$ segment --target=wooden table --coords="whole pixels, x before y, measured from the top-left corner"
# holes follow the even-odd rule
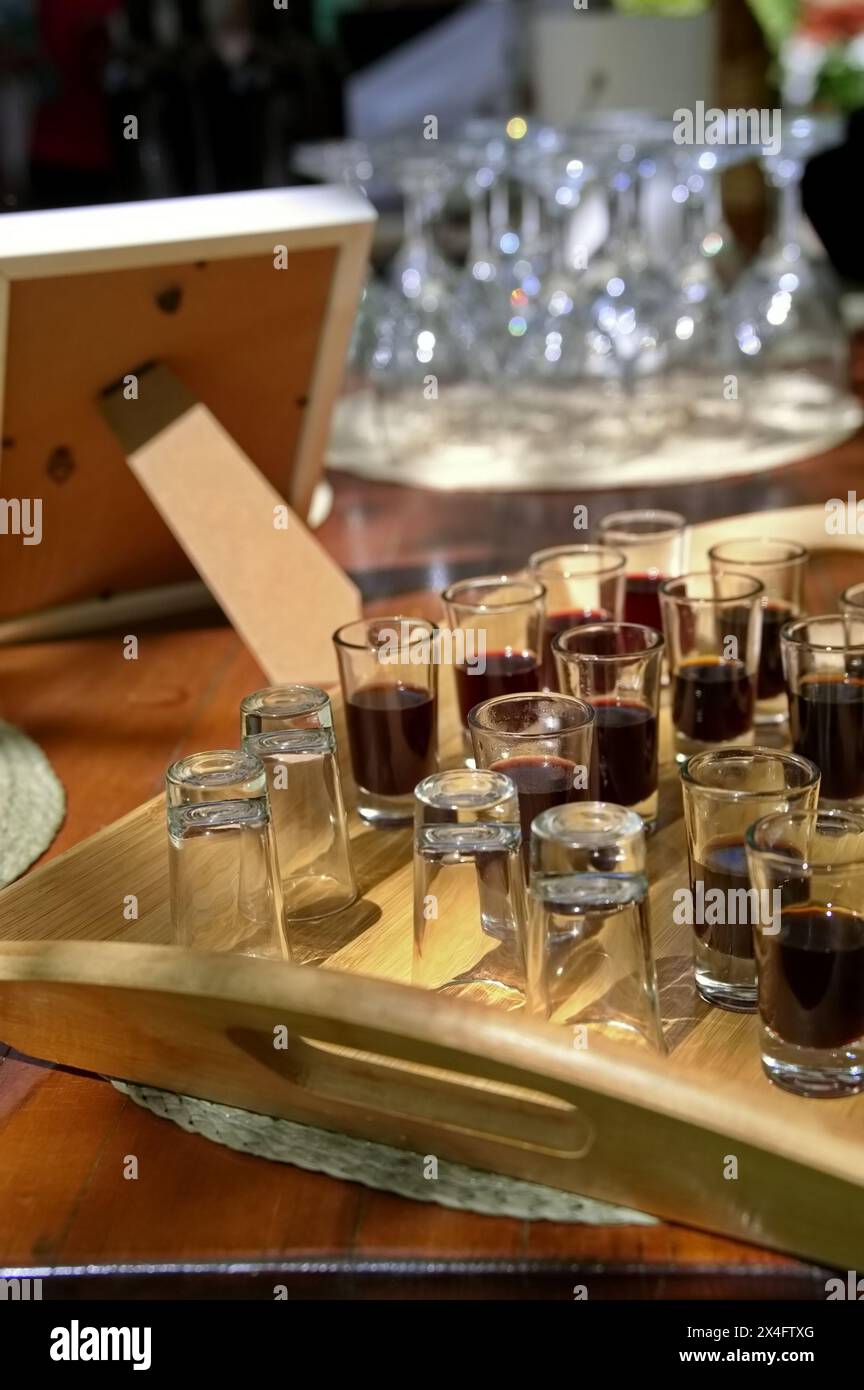
[[[666,1223],[651,1227],[583,1227],[477,1216],[408,1201],[230,1151],[178,1129],[138,1108],[101,1079],[11,1055],[0,1043],[0,1271],[24,1267],[56,1270],[64,1291],[79,1297],[112,1291],[113,1295],[272,1297],[273,1284],[286,1284],[294,1296],[480,1296],[572,1298],[572,1285],[587,1282],[591,1298],[824,1298],[824,1272],[785,1257]],[[124,661],[120,634],[0,649],[0,713],[42,744],[68,791],[68,816],[47,857],[53,856],[158,792],[168,762],[195,749],[235,743],[239,699],[265,679],[232,630],[214,625],[140,627],[138,661]],[[321,532],[324,542],[361,583],[372,607],[393,609],[395,594],[411,593],[398,606],[434,610],[429,592],[455,574],[522,562],[528,549],[569,539],[570,494],[445,497],[336,477],[336,510]],[[776,507],[842,495],[860,479],[864,437],[823,458],[753,478],[690,488],[582,495],[596,518],[619,504],[677,506],[693,521],[759,507]],[[817,558],[808,579],[810,611],[830,606],[842,585],[862,576],[847,555]],[[123,1179],[125,1156],[138,1157],[138,1181]]]

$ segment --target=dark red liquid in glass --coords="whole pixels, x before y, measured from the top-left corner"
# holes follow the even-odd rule
[[[435,771],[435,700],[429,691],[416,687],[381,684],[362,687],[356,690],[345,704],[346,719],[353,774],[358,785],[379,795],[403,795],[412,793],[417,782]]]
[[[822,775],[820,795],[830,800],[843,800],[864,795],[864,678],[844,676],[839,673],[835,676],[805,676],[801,681],[798,692],[789,696],[790,730],[794,751],[811,759],[820,769]]]
[[[548,689],[557,691],[559,688],[554,657],[552,650],[552,640],[557,634],[578,626],[611,620],[611,614],[605,609],[582,609],[547,613],[545,620],[544,635],[544,653],[541,677],[543,685]]]
[[[657,789],[657,726],[654,714],[648,707],[634,702],[619,702],[614,699],[594,699],[592,703],[596,717],[594,732],[590,784],[592,798],[630,807],[647,800]]]
[[[486,652],[484,670],[473,671],[468,667],[455,666],[457,693],[463,725],[467,725],[467,715],[473,706],[489,699],[504,695],[534,692],[540,689],[540,665],[537,655],[531,652],[506,651]]]
[[[704,895],[719,889],[723,894],[723,908],[717,915],[725,916],[725,922],[694,923],[694,931],[710,948],[728,956],[746,959],[754,956],[752,915],[747,901],[742,898],[735,899],[735,910],[733,915],[730,893],[750,889],[744,841],[731,836],[717,837],[702,848],[702,860],[690,860],[691,888],[696,902],[697,882],[702,881]],[[715,915],[710,904],[706,904],[705,916]],[[729,920],[734,914],[736,922]]]
[[[625,621],[642,625],[662,632],[662,619],[659,596],[659,586],[668,577],[664,575],[640,574],[627,575],[626,581],[624,611]]]
[[[491,768],[510,777],[517,788],[522,835],[522,851],[526,867],[529,861],[531,823],[538,814],[555,805],[586,798],[585,789],[575,786],[577,766],[568,759],[539,756],[519,756],[492,762]]]
[[[786,1042],[803,1047],[826,1049],[840,1048],[864,1036],[864,917],[847,910],[809,902],[790,906],[781,912],[779,935],[758,934],[760,1014],[768,1027]]]
[[[757,695],[760,700],[773,699],[785,691],[785,682],[782,664],[780,634],[782,627],[794,616],[792,608],[772,599],[763,607],[762,618],[762,633],[757,684]]]
[[[673,689],[673,720],[675,727],[689,739],[710,743],[722,743],[732,741],[748,732],[752,726],[755,682],[741,660],[723,660],[717,657],[704,657],[684,663],[675,674]]]

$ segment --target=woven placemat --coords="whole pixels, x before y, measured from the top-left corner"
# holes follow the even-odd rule
[[[115,1081],[111,1084],[137,1104],[187,1130],[236,1150],[416,1200],[489,1215],[502,1215],[523,1219],[595,1225],[622,1224],[656,1225],[655,1218],[636,1211],[529,1182],[505,1177],[354,1137],[148,1087]]]
[[[20,876],[51,844],[64,818],[66,805],[64,789],[43,752],[29,737],[10,724],[0,721],[0,888]]]

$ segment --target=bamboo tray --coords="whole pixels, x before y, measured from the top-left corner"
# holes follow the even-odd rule
[[[677,772],[670,761],[671,731],[664,716],[659,830],[649,843],[652,920],[669,1057],[601,1038],[577,1052],[566,1029],[411,989],[411,833],[370,831],[352,814],[353,845],[363,900],[316,932],[326,970],[177,950],[170,942],[164,805],[158,797],[0,893],[0,1038],[29,1055],[322,1126],[643,1209],[657,1215],[851,1269],[864,1266],[864,1099],[810,1102],[779,1092],[764,1079],[759,1065],[755,1017],[710,1010],[698,1000],[692,982],[689,929],[672,923],[671,893],[686,880],[686,853]],[[444,753],[455,754],[458,744],[447,673],[443,673]],[[138,921],[123,919],[124,898],[133,892],[139,901]],[[274,1028],[288,1028],[289,1046],[274,1048]],[[334,700],[341,748],[346,747],[341,711]]]

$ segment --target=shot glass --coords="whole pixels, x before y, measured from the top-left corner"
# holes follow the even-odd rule
[[[665,581],[660,588],[664,632],[672,680],[672,717],[675,730],[676,759],[683,761],[692,754],[713,747],[751,743],[760,647],[763,587],[760,580],[740,574],[691,573]]]
[[[587,798],[595,719],[595,712],[588,703],[569,695],[538,693],[502,695],[475,706],[469,713],[469,725],[477,767],[504,773],[513,781],[518,794],[525,868],[527,873],[531,823],[539,813],[554,805]]]
[[[283,906],[293,957],[301,963],[322,958],[320,954],[299,949],[297,938],[291,938],[290,922],[327,917],[350,906],[357,898],[357,888],[352,865],[334,730],[327,727],[300,727],[247,735],[243,741],[244,750],[260,759],[265,768],[280,873]]]
[[[517,795],[512,781],[501,773],[462,768],[435,774],[419,783],[415,793],[414,881],[414,941],[412,983],[507,1009],[524,1006],[525,889],[521,858],[521,833]]]
[[[824,806],[852,810],[864,805],[864,618],[847,613],[810,616],[787,624],[782,630],[781,641],[788,692],[790,733],[793,749],[817,764],[822,774],[821,793]]]
[[[528,925],[526,950],[527,1004],[529,1011],[573,1028],[577,1045],[589,1046],[590,1030],[615,1038],[640,1039],[665,1052],[651,939],[643,821],[635,812],[599,801],[553,807],[536,817],[532,827]]]
[[[658,720],[664,646],[663,636],[653,629],[629,623],[610,622],[579,627],[557,634],[553,642],[560,690],[586,701],[594,710],[595,720],[588,794],[594,799],[637,810],[648,832],[655,827],[658,801]]]
[[[844,614],[864,619],[864,582],[858,582],[846,587],[839,597],[840,612]]]
[[[191,755],[171,765],[166,776],[170,898],[174,939],[178,945],[219,952],[230,952],[282,960],[290,958],[283,921],[280,881],[263,764],[247,752],[218,750]]]
[[[241,738],[277,730],[312,728],[331,728],[333,724],[331,702],[327,692],[317,687],[299,684],[263,688],[248,695],[241,701]]]
[[[541,673],[545,588],[538,579],[504,576],[485,576],[457,582],[442,593],[449,627],[454,637],[454,669],[457,697],[463,729],[467,735],[469,710],[475,705],[497,696],[538,690],[543,682]],[[466,736],[465,747],[470,750],[470,742]]]
[[[712,574],[735,573],[756,577],[763,584],[762,609],[762,629],[754,720],[756,726],[783,724],[787,716],[786,690],[782,662],[780,635],[783,625],[800,614],[804,570],[810,555],[807,548],[795,542],[783,540],[742,538],[718,543],[709,550],[709,561]]]
[[[809,811],[817,807],[820,781],[819,770],[811,761],[795,754],[762,747],[732,748],[695,754],[681,770],[685,827],[687,839],[690,883],[688,914],[693,931],[695,980],[700,996],[707,1002],[731,1011],[752,1012],[756,1007],[756,963],[754,951],[754,930],[770,919],[770,906],[753,893],[747,869],[746,844],[747,829],[757,820],[774,812]]]
[[[553,691],[558,689],[558,675],[552,650],[552,640],[559,633],[582,624],[621,619],[623,611],[626,560],[623,553],[600,545],[581,544],[548,548],[531,554],[529,565],[532,575],[546,587],[546,604],[541,678],[543,687]]]
[[[626,582],[624,616],[625,621],[660,630],[662,626],[658,587],[664,580],[682,574],[686,565],[687,522],[681,514],[671,511],[646,509],[615,512],[604,517],[599,523],[598,536],[600,543],[623,553],[626,558]]]
[[[772,814],[749,828],[746,853],[754,886],[777,901],[776,920],[756,933],[761,1058],[768,1079],[799,1096],[837,1098],[864,1091],[864,816],[840,811],[807,811]]]
[[[437,769],[437,672],[434,624],[426,620],[396,616],[354,621],[338,629],[333,638],[338,658],[352,768],[358,792],[357,813],[372,825],[410,824],[413,817],[413,794],[416,784]]]

